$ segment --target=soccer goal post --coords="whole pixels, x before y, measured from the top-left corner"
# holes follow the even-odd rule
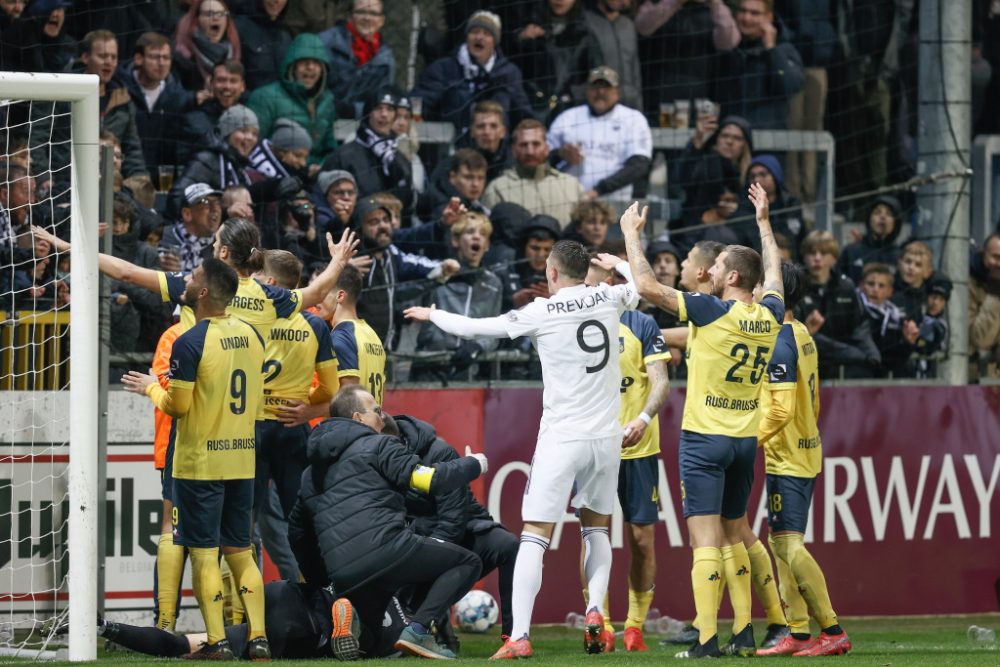
[[[11,110],[24,101],[30,106],[59,102],[69,103],[69,164],[53,164],[50,169],[69,170],[68,199],[72,296],[69,300],[68,346],[38,344],[26,334],[8,334],[4,342],[5,384],[0,390],[9,396],[3,416],[8,425],[0,425],[0,443],[10,445],[24,442],[13,423],[30,409],[37,419],[56,419],[58,407],[68,404],[68,460],[47,441],[45,454],[11,448],[1,458],[13,468],[29,459],[31,467],[50,465],[50,471],[38,474],[66,478],[58,484],[64,497],[16,503],[21,487],[39,485],[35,472],[14,482],[17,474],[4,472],[6,486],[14,492],[4,521],[18,529],[17,537],[2,535],[7,541],[4,569],[10,568],[10,588],[3,597],[4,639],[8,655],[19,655],[25,630],[39,635],[46,620],[51,630],[68,605],[69,638],[68,657],[71,661],[95,660],[98,571],[98,356],[99,284],[97,265],[99,205],[99,79],[95,75],[13,73],[0,71],[0,102]],[[41,305],[28,310],[5,314],[4,324],[14,330],[54,326]],[[23,535],[22,530],[41,532],[50,543],[65,538],[64,552],[70,560],[64,578],[54,573],[61,568],[35,562],[38,557],[58,560],[55,550],[34,547],[35,534]],[[48,384],[31,375],[31,385],[17,386],[20,377],[39,372],[38,365],[68,368],[68,376]],[[1,175],[9,193],[15,171],[9,146],[3,158],[8,173]],[[47,414],[38,399],[18,399],[31,391],[50,393]],[[20,241],[25,232],[24,216],[18,216],[19,226],[7,240]],[[50,311],[57,314],[65,299],[54,298]],[[26,564],[19,560],[25,539],[28,544]],[[55,359],[46,351],[56,346],[63,352]],[[15,242],[10,248],[34,247],[29,243]],[[35,591],[36,581],[44,581],[47,588]],[[14,273],[13,262],[4,257],[7,269]],[[8,620],[26,618],[26,625]],[[47,566],[48,574],[35,576]],[[9,302],[17,303],[15,290]],[[33,400],[29,408],[17,407]],[[65,461],[64,471],[55,465]],[[7,210],[8,222],[15,213]],[[42,273],[34,269],[28,277]],[[53,514],[64,522],[59,526]]]

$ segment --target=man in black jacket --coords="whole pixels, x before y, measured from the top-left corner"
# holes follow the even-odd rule
[[[512,622],[511,599],[514,566],[519,546],[519,539],[494,519],[490,514],[475,498],[469,488],[465,487],[435,497],[412,489],[406,493],[407,515],[416,534],[439,539],[456,544],[475,553],[482,561],[482,576],[498,568],[501,615],[502,619],[502,636],[510,636]],[[386,416],[383,433],[396,434],[410,450],[419,457],[423,465],[434,466],[457,459],[459,455],[449,443],[439,437],[431,424],[407,415],[401,415],[394,417]]]
[[[824,379],[850,378],[871,378],[881,362],[881,356],[873,339],[869,321],[852,280],[834,268],[841,250],[830,232],[816,230],[806,236],[801,247],[801,256],[810,275],[806,292],[796,311],[796,318],[805,323],[817,345],[820,377]]]
[[[396,438],[382,434],[383,415],[373,396],[359,385],[348,385],[331,402],[330,417],[311,433],[307,448],[310,465],[304,473],[298,499],[290,517],[289,540],[307,582],[322,585],[332,582],[339,594],[350,599],[365,627],[378,629],[391,594],[406,585],[427,585],[426,597],[396,641],[396,648],[415,655],[433,658],[455,658],[453,653],[436,642],[431,626],[476,583],[482,566],[477,555],[441,539],[419,536],[407,527],[403,492],[411,488],[438,495],[464,487],[487,469],[485,455],[471,455],[428,468]],[[367,652],[380,637],[362,637],[362,650]]]

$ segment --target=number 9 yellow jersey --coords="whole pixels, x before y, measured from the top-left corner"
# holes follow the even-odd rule
[[[682,429],[704,435],[720,435],[739,438],[756,436],[761,415],[760,406],[761,388],[784,314],[784,304],[781,296],[774,292],[766,292],[759,303],[746,303],[739,301],[724,301],[711,295],[696,293],[678,293],[678,317],[690,323],[686,354],[688,379]]]

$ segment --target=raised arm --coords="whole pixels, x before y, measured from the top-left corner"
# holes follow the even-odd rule
[[[648,207],[643,207],[640,214],[638,202],[634,202],[623,214],[620,221],[633,280],[639,293],[644,299],[669,312],[676,313],[678,309],[677,290],[671,287],[659,284],[645,256],[641,243],[641,235],[648,216]]]
[[[761,240],[764,277],[763,287],[765,292],[770,291],[775,292],[783,296],[783,284],[781,276],[781,259],[779,250],[774,237],[769,218],[769,204],[766,192],[758,183],[751,183],[749,190],[749,197],[755,208],[757,222]]]
[[[161,272],[138,266],[127,261],[113,256],[100,253],[98,257],[98,267],[100,272],[113,279],[129,283],[147,290],[159,293],[161,290],[159,277]]]
[[[500,338],[508,335],[503,317],[479,318],[471,318],[439,310],[433,307],[409,307],[404,312],[404,316],[408,319],[419,321],[430,321],[449,334],[465,338],[487,337]]]
[[[355,253],[359,242],[352,231],[344,230],[339,243],[334,243],[332,235],[327,233],[326,237],[331,258],[326,268],[307,286],[301,289],[301,308],[304,309],[322,302],[336,283],[344,266],[348,263]]]

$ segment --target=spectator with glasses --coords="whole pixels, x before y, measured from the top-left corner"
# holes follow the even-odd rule
[[[183,201],[180,211],[180,220],[173,225],[165,227],[161,244],[161,252],[165,254],[174,254],[179,260],[179,265],[175,270],[190,273],[202,263],[205,251],[211,248],[222,219],[222,193],[206,183],[198,182],[187,186],[183,192]]]
[[[362,118],[365,102],[382,88],[393,84],[396,70],[395,58],[392,50],[384,41],[381,31],[385,23],[385,16],[382,0],[352,0],[348,19],[318,34],[328,52],[332,64],[328,82],[336,101],[338,116],[346,118]]]
[[[348,226],[358,201],[358,194],[357,183],[353,175],[348,171],[337,169],[320,172],[317,177],[316,187],[313,193],[313,200],[317,207],[316,214],[317,231],[321,237],[328,232],[336,235]]]
[[[241,43],[235,25],[230,19],[229,7],[221,0],[193,0],[188,11],[178,22],[174,36],[175,52],[175,64],[183,84],[189,91],[197,91],[208,87],[214,66],[228,60],[241,60]]]

